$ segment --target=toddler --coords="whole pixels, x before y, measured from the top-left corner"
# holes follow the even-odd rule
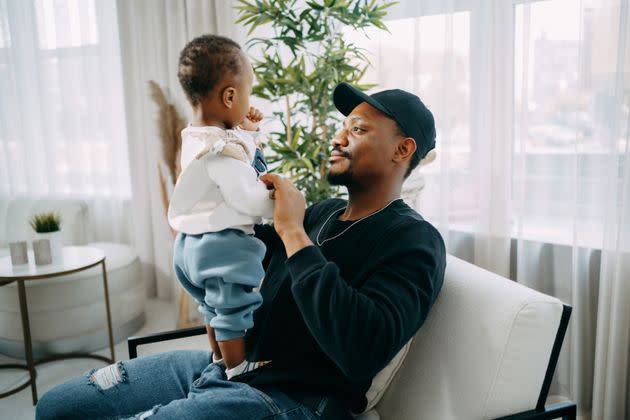
[[[192,108],[193,116],[191,124],[182,131],[181,172],[174,189],[168,211],[168,219],[172,228],[179,232],[174,244],[174,269],[181,284],[197,301],[205,322],[215,362],[223,361],[228,379],[253,369],[256,365],[245,360],[244,330],[253,327],[253,312],[262,302],[261,295],[252,289],[260,284],[264,275],[262,263],[265,253],[265,245],[253,235],[253,225],[273,216],[273,202],[265,185],[257,177],[266,171],[266,164],[258,147],[261,136],[257,129],[263,115],[256,109],[249,106],[249,102],[254,76],[251,64],[237,43],[227,38],[213,35],[204,35],[193,40],[182,50],[179,60],[178,77]]]

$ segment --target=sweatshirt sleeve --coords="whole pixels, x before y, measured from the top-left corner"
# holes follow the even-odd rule
[[[336,264],[326,259],[319,249],[314,246],[303,248],[286,261],[292,279],[291,291],[309,330],[322,349],[347,378],[354,380],[371,379],[386,365],[422,325],[442,285],[445,266],[445,251],[442,239],[438,232],[426,221],[397,229],[384,239],[385,246],[379,247],[378,264],[361,287],[356,289],[343,279]]]
[[[239,128],[237,131],[242,134],[244,134],[248,136],[250,136],[251,140],[257,145],[261,143],[265,144],[267,140],[267,136],[264,131],[260,129],[256,131],[250,131]]]
[[[269,192],[264,183],[258,180],[255,172],[253,168],[240,160],[225,156],[216,156],[206,162],[206,170],[210,178],[218,185],[225,200],[228,205],[239,212],[251,216],[260,216],[269,219],[273,217],[274,202],[269,196]]]

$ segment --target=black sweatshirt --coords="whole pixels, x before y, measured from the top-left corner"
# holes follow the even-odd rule
[[[362,412],[367,402],[365,395],[373,378],[396,354],[421,326],[442,285],[445,267],[445,247],[439,232],[401,200],[395,201],[382,211],[356,223],[336,220],[347,203],[343,199],[330,199],[309,207],[305,213],[304,227],[313,243],[337,236],[319,246],[306,247],[287,259],[284,246],[271,225],[256,226],[256,235],[268,248],[263,264],[267,273],[260,289],[264,303],[254,312],[254,327],[246,333],[247,360],[272,360],[257,370],[233,378],[259,388],[276,387],[290,395],[330,395],[337,398],[353,412]]]

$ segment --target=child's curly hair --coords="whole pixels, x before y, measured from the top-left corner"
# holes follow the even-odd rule
[[[215,86],[226,72],[238,75],[241,71],[241,48],[239,44],[228,38],[215,35],[202,35],[189,42],[180,53],[178,72],[178,78],[186,95],[193,106],[198,104]]]

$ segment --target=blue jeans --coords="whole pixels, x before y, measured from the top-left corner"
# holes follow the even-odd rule
[[[36,406],[36,419],[94,419],[98,418],[121,419],[220,419],[224,420],[273,419],[320,419],[328,401],[326,397],[322,397],[309,408],[276,389],[259,390],[246,384],[226,380],[222,365],[211,363],[211,353],[206,351],[187,350],[156,354],[114,364],[104,368],[92,370],[84,375],[57,386],[43,395]]]

